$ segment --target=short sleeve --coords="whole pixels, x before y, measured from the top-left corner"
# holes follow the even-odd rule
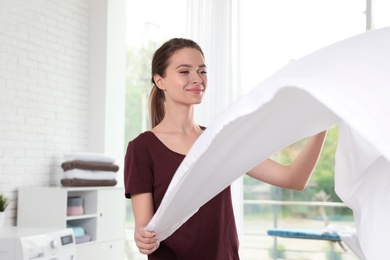
[[[124,169],[125,198],[131,198],[131,194],[153,192],[153,162],[147,147],[144,143],[140,142],[141,140],[134,139],[133,141],[129,142],[125,156]]]

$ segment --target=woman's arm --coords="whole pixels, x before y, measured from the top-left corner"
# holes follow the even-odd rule
[[[264,161],[256,166],[247,173],[251,177],[278,187],[289,189],[300,190],[304,189],[314,169],[320,155],[326,135],[326,131],[324,131],[307,139],[307,143],[294,161],[290,165],[286,166],[278,163],[270,159]]]
[[[135,220],[135,225],[134,238],[137,246],[140,252],[144,254],[150,254],[158,248],[159,244],[156,234],[154,232],[146,231],[145,228],[149,222],[152,218],[154,213],[153,200],[152,193],[141,193],[137,194],[132,194],[131,199],[133,212]]]

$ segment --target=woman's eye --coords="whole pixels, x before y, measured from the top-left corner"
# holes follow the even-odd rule
[[[180,73],[184,74],[188,74],[190,72],[188,71],[180,71]]]
[[[207,71],[202,71],[199,73],[203,74],[207,74]]]

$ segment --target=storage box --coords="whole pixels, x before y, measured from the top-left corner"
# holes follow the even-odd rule
[[[84,214],[83,203],[83,198],[79,196],[75,196],[73,197],[68,197],[67,200],[67,215],[70,216],[76,215],[80,215]]]

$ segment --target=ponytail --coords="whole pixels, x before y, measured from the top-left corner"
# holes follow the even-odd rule
[[[162,90],[157,87],[154,84],[150,93],[149,100],[150,114],[150,118],[151,128],[153,128],[159,124],[163,119],[165,115],[165,96]]]

